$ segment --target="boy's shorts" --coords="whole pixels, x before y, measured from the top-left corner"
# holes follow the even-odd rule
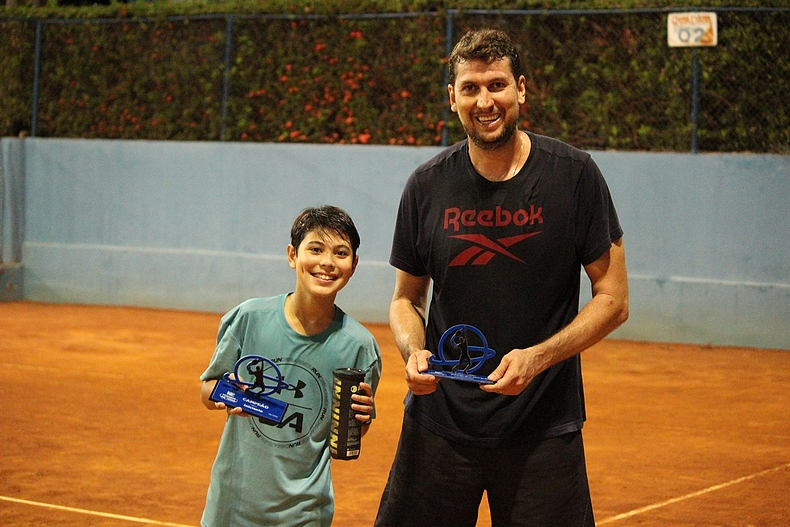
[[[493,527],[518,526],[595,527],[587,477],[581,430],[529,444],[497,448],[473,447],[452,443],[421,426],[405,414],[399,445],[381,501],[375,527],[413,527],[419,525],[458,527],[475,527],[483,491],[487,493]]]

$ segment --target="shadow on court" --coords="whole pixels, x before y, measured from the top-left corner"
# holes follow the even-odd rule
[[[200,376],[211,355],[220,315],[122,307],[75,306],[14,302],[0,305],[0,526],[51,526],[198,525],[224,419],[223,413],[206,411],[199,401]],[[593,501],[599,526],[790,526],[790,418],[790,352],[783,351],[632,342],[607,339],[583,354],[588,420],[584,433]],[[381,345],[385,369],[376,401],[379,417],[365,438],[359,460],[333,462],[336,500],[335,526],[371,526],[397,443],[405,391],[400,358],[386,325],[368,325]],[[488,514],[482,509],[478,526],[490,526]]]

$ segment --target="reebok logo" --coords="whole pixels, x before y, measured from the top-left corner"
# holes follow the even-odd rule
[[[504,227],[512,224],[516,226],[543,224],[542,207],[535,208],[531,204],[529,210],[519,209],[514,212],[505,210],[498,206],[494,209],[484,209],[479,211],[472,209],[463,210],[453,207],[445,209],[444,218],[444,229],[457,232],[463,227]],[[473,245],[462,251],[450,262],[449,266],[478,265],[486,265],[495,255],[500,254],[519,262],[526,263],[507,249],[517,243],[541,233],[537,231],[493,240],[484,234],[462,234],[450,235],[450,238],[460,239],[469,242]]]
[[[485,227],[503,227],[512,223],[517,226],[532,225],[536,223],[543,224],[542,211],[542,207],[538,207],[536,211],[534,206],[530,205],[530,211],[520,209],[514,212],[507,211],[498,206],[494,210],[488,209],[484,209],[479,211],[472,209],[461,211],[461,209],[453,207],[445,210],[444,219],[444,229],[452,228],[457,233],[461,226],[468,227],[480,226]]]
[[[473,246],[466,249],[459,254],[450,262],[449,266],[464,266],[472,260],[471,265],[485,265],[497,254],[501,254],[522,263],[526,263],[506,249],[518,242],[539,234],[539,232],[532,232],[520,235],[502,238],[494,241],[481,234],[455,235],[449,237],[465,240],[474,244]]]

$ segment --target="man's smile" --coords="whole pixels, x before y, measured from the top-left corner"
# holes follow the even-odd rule
[[[497,121],[502,116],[499,112],[494,114],[479,114],[474,116],[480,123],[486,125],[491,124]]]

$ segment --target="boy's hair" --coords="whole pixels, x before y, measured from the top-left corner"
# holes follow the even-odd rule
[[[459,63],[474,60],[481,60],[489,64],[509,57],[511,70],[516,81],[521,76],[521,65],[519,53],[509,36],[505,32],[491,29],[469,30],[455,46],[448,59],[449,83],[454,86],[456,78],[456,71]]]
[[[360,244],[360,238],[357,230],[350,216],[344,210],[333,206],[325,205],[323,206],[304,209],[296,218],[291,229],[291,244],[296,250],[309,232],[316,231],[332,232],[344,237],[351,245],[353,258]]]

